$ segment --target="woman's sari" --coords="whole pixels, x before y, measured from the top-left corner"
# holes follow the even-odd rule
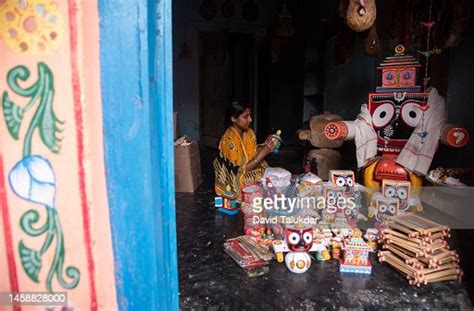
[[[246,166],[248,162],[254,158],[257,153],[256,137],[254,131],[251,129],[244,131],[242,137],[238,133],[234,127],[230,125],[219,142],[219,154],[214,161],[215,179],[215,193],[220,196],[227,191],[228,186],[231,192],[240,198],[240,193],[243,186],[249,184],[257,183],[261,178],[267,165],[263,160],[258,167],[251,171],[246,171]]]

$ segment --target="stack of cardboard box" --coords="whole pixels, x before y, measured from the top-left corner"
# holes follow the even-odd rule
[[[199,147],[199,141],[192,141],[191,143],[182,145],[175,145],[175,188],[177,192],[193,192],[199,185],[202,181]]]
[[[199,146],[199,141],[195,141],[189,142],[186,136],[178,139],[178,117],[176,111],[174,114],[174,133],[175,145],[174,149],[175,171],[175,188],[176,192],[194,192],[202,181]]]

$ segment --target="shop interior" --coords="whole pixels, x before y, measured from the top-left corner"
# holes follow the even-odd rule
[[[473,6],[470,0],[341,0],[321,1],[299,0],[173,0],[173,61],[176,210],[180,296],[180,307],[222,310],[269,308],[294,309],[348,308],[352,309],[393,308],[471,309],[474,289],[471,242],[474,235],[470,200],[474,195],[470,188],[474,183],[474,147],[469,138],[474,131],[473,114],[474,81],[471,76],[474,65],[474,39]],[[274,140],[274,150],[264,158],[268,166],[253,188],[241,183],[216,194],[216,167],[214,161],[220,154],[220,142],[228,127],[228,106],[235,101],[245,103],[250,111],[257,148],[269,138]],[[334,189],[335,197],[356,197],[357,212],[317,210],[309,215],[317,222],[309,224],[252,224],[249,219],[255,216],[254,197],[291,194],[295,198],[323,196],[327,200]],[[312,238],[301,249],[292,247],[291,234],[296,233],[302,241],[309,232]],[[385,191],[389,188],[404,192],[404,198],[390,198]],[[348,181],[342,187],[338,181],[341,175]],[[284,216],[284,210],[271,215]],[[335,229],[337,222],[345,227]]]

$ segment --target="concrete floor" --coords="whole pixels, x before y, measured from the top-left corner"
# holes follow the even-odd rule
[[[176,193],[179,260],[180,303],[181,309],[211,310],[260,310],[266,308],[281,310],[314,310],[337,309],[375,310],[382,308],[389,310],[396,309],[425,310],[430,309],[473,310],[471,301],[474,297],[474,270],[470,264],[473,255],[472,242],[474,238],[474,230],[454,231],[450,242],[451,248],[459,251],[461,258],[461,265],[465,273],[462,283],[446,282],[431,284],[420,288],[409,286],[407,280],[387,265],[378,263],[373,257],[371,261],[373,268],[371,276],[341,276],[336,261],[321,262],[314,260],[308,272],[300,275],[289,272],[284,265],[273,261],[268,274],[250,279],[243,270],[229,257],[224,253],[222,245],[226,239],[241,235],[243,226],[241,215],[232,217],[216,213],[214,208],[213,179],[210,163],[213,151],[205,150],[201,155],[204,177],[204,182],[194,194]]]

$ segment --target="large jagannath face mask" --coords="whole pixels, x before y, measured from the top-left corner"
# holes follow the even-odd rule
[[[313,236],[314,236],[312,228],[303,229],[299,229],[287,228],[286,231],[286,239],[288,247],[291,251],[296,252],[306,252],[310,250],[313,244]]]
[[[378,151],[398,154],[402,149],[410,137],[416,127],[422,120],[423,112],[426,107],[428,93],[417,93],[395,92],[393,93],[373,93],[369,94],[369,109],[372,119],[372,124],[378,136],[377,143]]]

